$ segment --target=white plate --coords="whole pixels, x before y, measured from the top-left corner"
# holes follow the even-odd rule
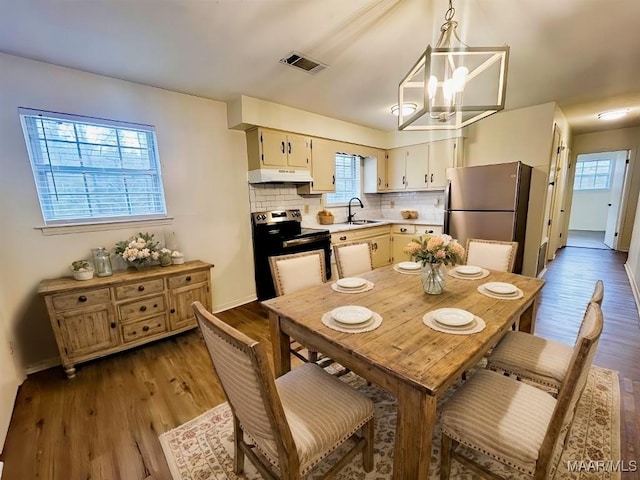
[[[347,277],[336,280],[336,284],[343,289],[354,289],[361,288],[366,286],[366,280],[362,278],[356,277]]]
[[[374,316],[368,320],[364,322],[357,324],[348,324],[340,322],[335,319],[331,318],[336,326],[343,329],[351,329],[355,330],[365,328],[369,326],[375,321],[375,320]]]
[[[371,319],[372,315],[371,310],[360,306],[343,306],[332,310],[331,315],[335,321],[345,324],[361,324]]]
[[[474,321],[474,315],[468,311],[456,308],[443,308],[433,312],[433,318],[439,323],[448,326],[458,327],[466,325]]]
[[[484,285],[484,287],[486,290],[494,294],[501,295],[513,295],[517,293],[517,288],[513,285],[508,283],[498,282],[490,282]]]
[[[472,266],[464,265],[463,266],[459,266],[455,268],[455,272],[461,275],[467,275],[471,276],[478,275],[482,273],[482,268],[476,266]]]
[[[417,270],[421,268],[421,263],[417,262],[402,262],[398,263],[398,268],[405,270],[409,270],[413,271]]]

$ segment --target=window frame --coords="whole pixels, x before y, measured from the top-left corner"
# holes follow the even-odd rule
[[[612,159],[608,158],[597,158],[593,159],[577,160],[575,165],[575,171],[573,183],[573,191],[577,192],[600,191],[606,191],[611,189],[612,170],[614,163]],[[606,176],[606,187],[596,187],[596,179]],[[608,163],[608,169],[606,174],[598,173],[599,164],[603,164]],[[593,168],[595,172],[588,174],[584,174],[585,164],[594,164],[593,167],[589,166],[589,168]],[[590,182],[591,186],[587,187],[581,186],[586,182],[584,181]],[[577,184],[579,180],[580,185]]]
[[[325,194],[325,206],[329,208],[345,206],[348,205],[349,199],[353,197],[361,197],[363,190],[363,166],[362,157],[358,155],[338,153],[336,152],[334,162],[336,163],[335,168],[335,183],[336,191]],[[333,195],[339,195],[338,191],[338,187],[343,178],[340,178],[338,174],[340,166],[338,164],[339,157],[352,159],[356,170],[353,177],[353,183],[357,182],[357,190],[351,190],[340,198],[332,202],[330,197]]]
[[[139,226],[140,222],[155,224],[168,224],[172,219],[168,216],[162,170],[154,126],[73,114],[19,107],[18,111],[44,225],[35,228],[85,231],[100,230],[112,225]],[[66,123],[67,133],[61,128],[59,138],[47,138],[46,121]],[[58,184],[64,185],[66,181],[70,201],[59,203],[60,209],[57,213],[52,199],[58,196]],[[84,201],[79,203],[78,216],[64,215],[73,213],[73,198],[84,197]],[[99,138],[105,128],[114,132],[106,132],[115,138]],[[92,126],[98,130],[95,139],[90,139]],[[145,211],[135,212],[148,205],[153,206]],[[115,180],[113,192],[110,178]]]

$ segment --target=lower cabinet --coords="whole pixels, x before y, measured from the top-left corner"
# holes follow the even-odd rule
[[[196,327],[196,322],[191,305],[195,301],[200,301],[207,309],[211,310],[210,270],[214,265],[199,261],[165,267],[155,267],[143,272],[133,271],[117,272],[112,276],[83,281],[77,281],[69,277],[41,281],[39,291],[45,301],[64,369],[69,378],[74,378],[76,371],[76,364],[128,349]]]
[[[371,244],[373,267],[377,268],[385,265],[389,265],[391,261],[391,237],[388,233],[384,235],[377,236],[368,239]]]

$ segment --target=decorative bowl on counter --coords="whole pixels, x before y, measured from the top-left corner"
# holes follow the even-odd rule
[[[403,219],[417,219],[418,217],[418,211],[416,210],[401,210],[401,215]]]
[[[326,225],[330,225],[334,223],[334,216],[331,211],[324,210],[322,210],[318,212],[318,220],[319,224]]]

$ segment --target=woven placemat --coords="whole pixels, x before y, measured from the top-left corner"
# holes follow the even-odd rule
[[[518,288],[517,291],[517,295],[511,296],[497,295],[485,289],[484,284],[477,287],[478,292],[488,297],[496,299],[505,300],[516,300],[521,299],[524,295],[523,291]]]
[[[336,282],[335,282],[331,284],[331,288],[335,291],[341,293],[353,294],[358,293],[362,293],[370,290],[374,287],[374,283],[370,281],[366,280],[366,284],[363,288],[359,289],[345,289],[338,286]]]
[[[470,328],[456,327],[449,327],[439,324],[434,317],[434,313],[438,310],[434,310],[425,314],[423,317],[423,323],[434,330],[444,333],[459,335],[468,335],[478,333],[486,328],[486,324],[484,320],[478,316],[474,316],[474,323]]]
[[[338,331],[345,333],[362,333],[371,331],[377,329],[382,323],[382,318],[378,313],[372,312],[373,317],[373,321],[366,326],[361,328],[350,328],[341,326],[340,324],[336,322],[330,312],[326,312],[322,317],[322,323],[329,328]]]
[[[456,272],[454,267],[453,269],[448,270],[448,274],[453,277],[456,278],[466,280],[477,280],[485,278],[490,274],[489,270],[484,269],[484,268],[481,269],[482,271],[480,275],[474,276],[466,275],[462,275]]]

